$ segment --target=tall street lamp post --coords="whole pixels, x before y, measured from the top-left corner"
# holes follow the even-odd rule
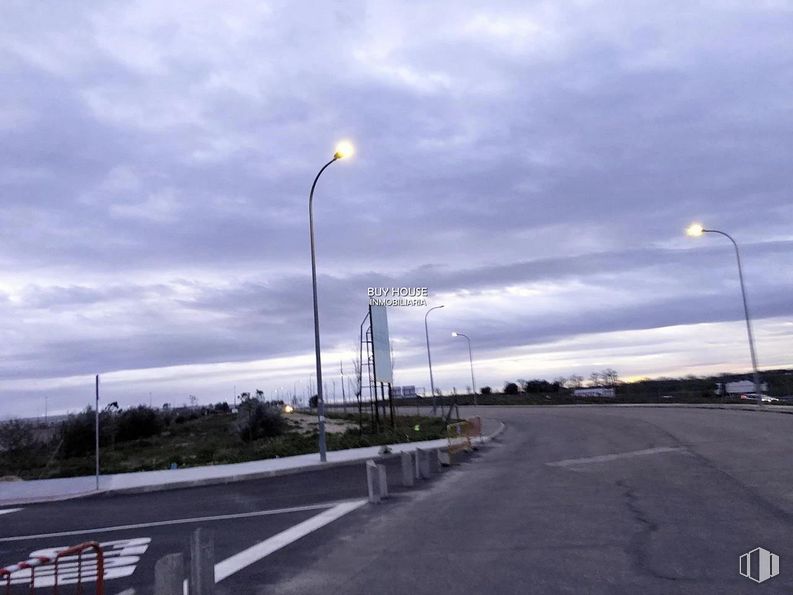
[[[463,337],[467,340],[468,346],[471,377],[472,384],[472,388],[474,399],[474,405],[477,406],[477,393],[474,376],[474,370],[472,356],[471,340],[470,337],[463,333],[457,332],[452,332],[452,337]]]
[[[430,308],[425,314],[425,331],[427,350],[431,386],[433,415],[436,415],[437,411],[437,401],[435,391],[433,374],[432,369],[431,354],[427,318],[430,312],[444,307],[444,305],[441,305]]]
[[[326,462],[326,446],[323,387],[321,368],[320,330],[319,325],[316,266],[313,208],[313,198],[316,185],[318,180],[325,169],[338,160],[352,155],[355,149],[349,142],[343,141],[338,144],[332,159],[321,168],[315,178],[311,187],[309,199],[309,217],[313,298],[313,305],[317,386],[317,403],[318,415],[320,462]]]
[[[685,232],[692,237],[698,237],[705,233],[712,233],[719,234],[730,240],[734,247],[736,256],[740,286],[742,294],[744,313],[753,371],[753,379],[755,387],[755,393],[758,405],[762,405],[762,394],[757,365],[757,361],[753,334],[744,281],[740,254],[738,246],[734,239],[727,233],[719,230],[711,229],[705,229],[701,224],[692,224]]]

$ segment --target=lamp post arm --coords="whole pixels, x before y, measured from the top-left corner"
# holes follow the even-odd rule
[[[703,232],[720,234],[728,239],[733,245],[735,251],[744,311],[748,338],[753,369],[753,377],[758,405],[762,404],[761,388],[759,377],[754,339],[749,310],[743,274],[740,252],[738,245],[732,236],[725,232],[719,230],[703,229]]]
[[[318,299],[316,265],[313,208],[313,198],[316,185],[321,175],[327,167],[337,160],[336,155],[319,170],[312,184],[309,199],[309,212],[312,280],[315,347],[317,384],[317,401],[319,433],[320,462],[326,462],[326,445],[323,388],[321,365],[320,332],[319,325]]]
[[[467,334],[459,333],[458,334],[466,338],[468,344],[469,358],[469,362],[471,375],[472,385],[472,390],[474,397],[474,405],[477,406],[477,392],[475,383],[474,372],[473,360],[472,355],[472,343],[470,338]]]
[[[444,306],[436,306],[429,309],[425,314],[425,334],[429,369],[432,398],[433,415],[436,415],[437,411],[437,401],[435,393],[433,373],[432,371],[431,354],[428,329],[428,316],[430,312],[436,309],[442,308]]]

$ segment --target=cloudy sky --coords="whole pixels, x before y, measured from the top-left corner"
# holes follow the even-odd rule
[[[714,235],[688,239],[683,230],[693,220],[731,233],[741,245],[761,367],[793,367],[793,167],[793,3],[788,1],[514,2],[316,2],[299,6],[289,2],[31,2],[6,0],[0,6],[0,333],[0,416],[42,414],[46,395],[50,412],[81,408],[92,400],[93,374],[102,374],[103,400],[163,403],[230,400],[235,391],[304,392],[314,363],[307,205],[310,182],[343,136],[355,142],[357,154],[328,168],[318,185],[315,208],[324,361],[329,393],[341,359],[349,375],[370,286],[427,286],[430,305],[446,305],[430,315],[436,380],[443,390],[469,385],[465,340],[449,336],[456,329],[472,336],[479,383],[501,387],[506,379],[569,376],[614,367],[623,378],[743,371],[750,367],[734,254],[727,239]],[[422,307],[389,310],[397,384],[428,386]]]

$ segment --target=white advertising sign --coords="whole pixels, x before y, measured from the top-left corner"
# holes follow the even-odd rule
[[[376,373],[375,382],[392,383],[393,381],[391,354],[386,306],[382,306],[370,305],[372,332],[372,336]]]

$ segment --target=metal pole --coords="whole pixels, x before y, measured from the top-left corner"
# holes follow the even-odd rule
[[[99,376],[98,373],[95,377],[95,467],[96,489],[98,492],[99,488],[100,462],[99,427]]]
[[[431,354],[427,318],[430,312],[436,309],[444,308],[444,304],[430,308],[425,314],[425,333],[430,377],[432,400],[432,409],[433,415],[437,415],[437,400],[435,392],[434,381],[432,369]]]
[[[474,399],[474,405],[477,406],[477,394],[474,376],[474,372],[472,356],[472,352],[471,341],[470,337],[462,333],[457,332],[457,334],[466,338],[468,343],[469,359],[471,375],[472,383],[472,387]]]
[[[320,335],[318,303],[315,244],[313,209],[313,201],[314,191],[318,180],[325,169],[338,159],[336,155],[321,168],[315,178],[310,190],[309,205],[310,240],[313,296],[314,329],[315,341],[315,349],[317,384],[317,397],[320,461],[326,463],[326,445],[323,389],[321,363]]]
[[[342,392],[342,396],[343,412],[346,416],[346,402],[345,383],[345,379],[343,369],[343,362],[341,359],[340,362],[341,386]]]
[[[369,376],[369,389],[371,402],[372,418],[374,426],[374,432],[376,433],[380,431],[379,408],[377,394],[377,384],[376,359],[374,355],[373,340],[373,330],[371,314],[371,303],[369,306],[369,317],[370,325],[366,335],[367,339],[367,357]],[[372,352],[370,357],[369,348],[370,342],[372,346]]]
[[[742,269],[742,265],[738,246],[734,239],[728,234],[719,230],[703,229],[702,232],[716,233],[727,237],[732,243],[734,247],[736,256],[741,290],[748,338],[753,371],[753,378],[758,406],[762,406],[762,393],[760,384],[754,340],[745,287]]]

